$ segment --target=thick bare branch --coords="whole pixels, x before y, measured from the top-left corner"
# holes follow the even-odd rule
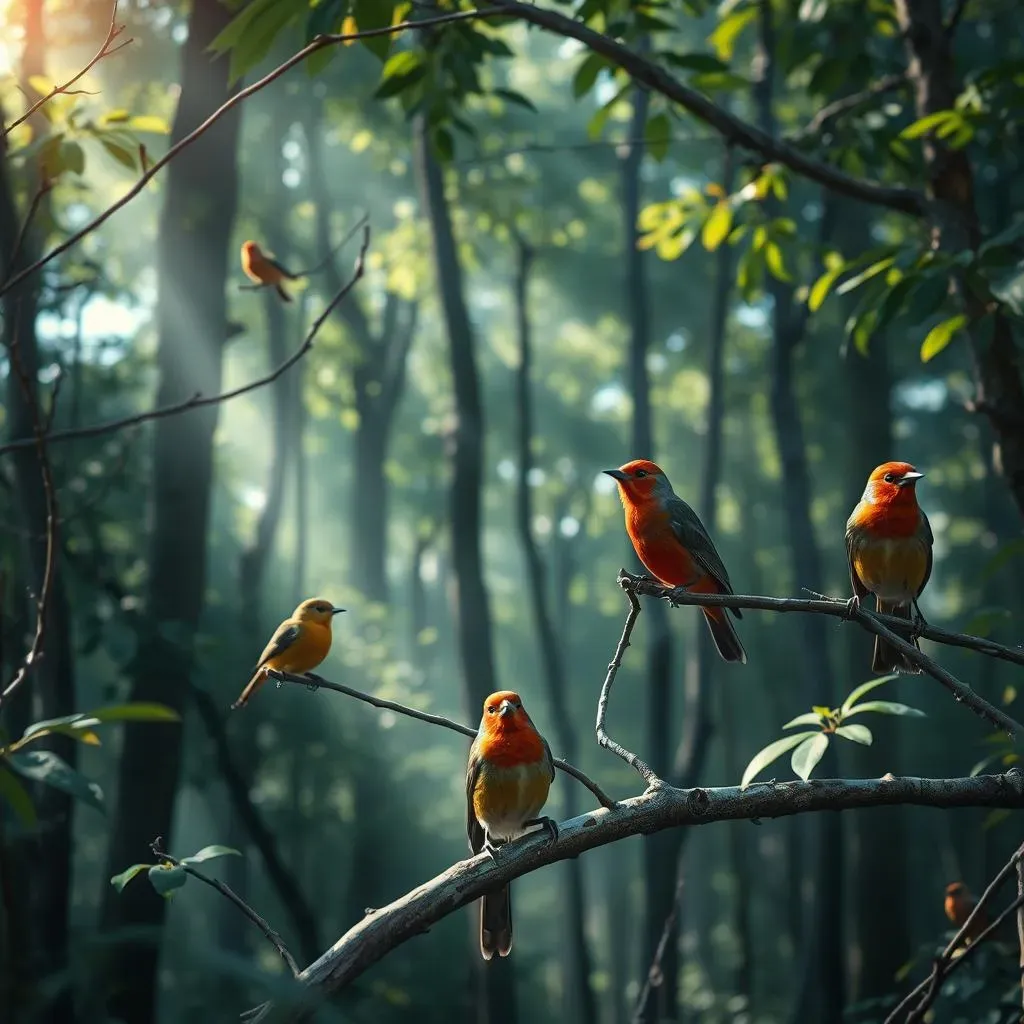
[[[269,373],[246,384],[213,396],[204,396],[198,393],[180,402],[108,422],[54,432],[45,436],[45,441],[50,444],[76,438],[95,437],[129,428],[145,422],[180,414],[193,409],[225,402],[263,387],[277,380],[312,349],[317,335],[331,313],[349,293],[365,273],[365,260],[370,240],[370,225],[364,225],[362,243],[352,276],[331,299],[312,325],[301,345],[283,362]],[[31,439],[20,439],[0,446],[0,455],[36,443]]]
[[[943,643],[970,648],[989,655],[1018,663],[1024,663],[1024,653],[964,634],[953,634],[925,625],[917,627],[908,620],[901,620],[867,611],[862,607],[852,611],[846,601],[827,599],[801,599],[738,595],[696,594],[666,586],[648,577],[634,575],[622,569],[619,575],[620,585],[629,592],[663,598],[675,605],[690,605],[762,610],[780,612],[795,611],[828,615],[841,619],[854,621],[867,631],[884,638],[923,670],[944,685],[957,699],[994,726],[1015,736],[1024,734],[1024,726],[985,700],[972,688],[958,679],[904,638],[902,633],[911,633]],[[890,624],[900,630],[900,635],[890,628]]]
[[[477,730],[444,717],[420,711],[396,702],[377,697],[344,685],[328,681],[312,674],[299,675],[271,670],[267,676],[278,681],[302,685],[309,689],[323,688],[350,696],[381,709],[388,710],[434,725],[449,729],[471,738],[476,736]],[[553,758],[555,767],[570,775],[586,787],[605,808],[615,808],[616,802],[603,791],[600,786],[579,769],[561,758]]]
[[[485,853],[459,863],[385,907],[368,914],[299,976],[307,988],[300,1003],[285,1006],[266,1005],[253,1020],[289,1024],[310,1019],[316,1005],[331,993],[346,986],[397,947],[490,890],[534,870],[628,837],[680,826],[699,826],[722,820],[761,819],[828,810],[832,811],[900,804],[947,808],[971,806],[1024,807],[1024,776],[1014,769],[1003,775],[943,780],[889,777],[867,780],[824,780],[752,786],[742,792],[736,787],[682,790],[660,783],[611,809],[598,809],[560,824],[557,841],[537,833],[503,846],[496,862]]]

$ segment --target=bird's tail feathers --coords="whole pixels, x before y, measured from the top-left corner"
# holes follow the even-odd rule
[[[265,669],[261,667],[253,675],[237,700],[231,705],[232,709],[237,709],[245,705],[251,698],[266,679],[266,674]]]
[[[486,894],[480,899],[480,946],[482,958],[489,961],[496,953],[500,958],[508,955],[512,946],[512,923],[509,884]]]
[[[716,647],[721,657],[727,662],[733,662],[746,663],[747,659],[746,653],[733,624],[729,618],[727,610],[723,608],[706,608],[702,610],[707,624]]]
[[[277,293],[282,300],[289,303],[293,301],[290,295],[279,282],[275,287]]]
[[[875,674],[881,675],[897,672],[908,674],[921,674],[921,669],[907,658],[905,654],[882,637],[875,636],[872,670]],[[911,607],[909,603],[903,604],[884,602],[879,598],[876,603],[878,613],[907,619],[911,619]],[[920,650],[917,639],[913,638],[911,642]]]

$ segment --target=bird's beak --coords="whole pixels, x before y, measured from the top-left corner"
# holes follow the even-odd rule
[[[924,477],[925,474],[915,471],[910,471],[903,475],[898,482],[898,486],[903,487],[919,479]]]
[[[514,711],[514,705],[507,699],[501,702],[498,713],[499,717],[504,717]]]
[[[333,616],[346,611],[346,609],[342,608],[334,607],[336,608],[332,608],[331,615]]]
[[[602,471],[603,473],[608,475],[620,482],[624,482],[629,479],[625,473],[618,469],[607,469]]]

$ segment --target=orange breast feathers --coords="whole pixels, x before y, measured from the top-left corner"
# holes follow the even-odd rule
[[[259,245],[250,241],[243,244],[241,251],[241,260],[244,273],[254,282],[272,285],[293,277],[285,268],[263,252]]]
[[[887,509],[863,502],[858,505],[850,519],[847,532],[851,565],[866,588],[886,601],[908,602],[920,593],[927,576],[930,559],[930,543],[922,524],[920,511],[916,506]]]
[[[712,593],[723,592],[721,587],[692,556],[688,549],[681,544],[673,529],[670,512],[655,500],[639,502],[634,501],[625,507],[626,529],[637,555],[648,570],[663,583],[669,586],[682,586],[699,593]]]
[[[281,652],[268,658],[265,667],[280,671],[302,673],[318,666],[326,657],[330,650],[332,642],[332,632],[330,623],[302,622],[298,624],[299,634],[293,642]]]

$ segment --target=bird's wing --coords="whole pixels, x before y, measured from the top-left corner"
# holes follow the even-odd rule
[[[266,257],[268,263],[281,273],[286,279],[293,280],[298,276],[286,269],[277,259],[270,257]]]
[[[855,509],[848,522],[845,536],[845,540],[851,586],[855,595],[863,600],[867,597],[869,591],[857,573],[854,562],[854,544],[859,534],[859,528],[853,523],[857,513],[857,509]]]
[[[255,669],[261,668],[272,658],[281,654],[301,636],[302,629],[301,624],[293,620],[286,620],[277,629],[263,651]]]
[[[471,851],[476,855],[483,847],[485,838],[483,829],[475,815],[474,804],[474,793],[479,775],[481,763],[475,740],[470,752],[467,769],[466,788],[467,818],[467,833]]]
[[[549,771],[549,778],[553,783],[555,776],[554,761],[550,747],[546,739],[541,736],[544,747]]]
[[[927,564],[924,576],[916,596],[919,597],[923,591],[930,578],[933,566],[933,544],[934,540],[930,524],[926,515],[922,510],[920,513],[920,521],[918,529],[918,536],[924,542],[927,552]]]
[[[733,593],[728,573],[711,538],[696,513],[687,503],[674,494],[667,503],[671,526],[676,537],[692,556],[724,589],[726,593]]]

